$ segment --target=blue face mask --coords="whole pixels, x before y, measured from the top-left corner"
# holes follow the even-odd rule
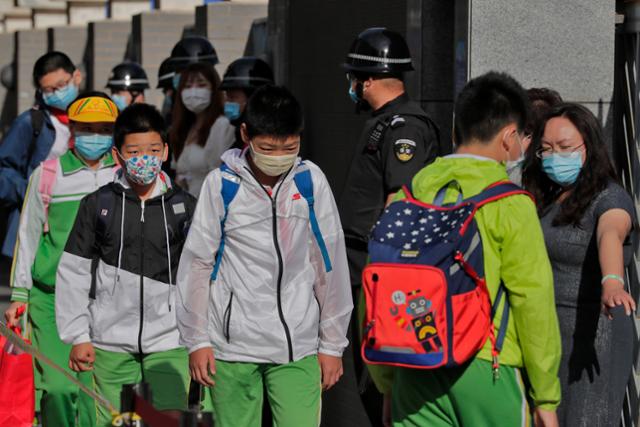
[[[240,104],[236,102],[225,102],[224,107],[224,113],[227,118],[232,121],[239,118],[241,114],[240,109]]]
[[[574,152],[569,155],[562,155],[555,153],[542,159],[542,166],[543,170],[552,181],[562,186],[567,186],[575,183],[583,166],[581,152]]]
[[[353,88],[353,86],[350,82],[349,90],[348,92],[350,97],[353,102],[357,104],[360,100],[360,99],[357,94]]]
[[[55,90],[51,93],[43,93],[42,95],[44,103],[48,106],[54,108],[65,111],[72,101],[76,99],[78,95],[78,89],[76,85],[72,83],[70,83],[63,88]]]
[[[115,94],[111,96],[111,98],[116,105],[119,111],[122,112],[128,105],[126,99],[123,95],[122,95]]]
[[[180,83],[180,75],[181,74],[177,73],[173,76],[172,81],[172,82],[174,90],[177,90]]]
[[[88,160],[96,160],[103,156],[112,146],[113,142],[113,139],[111,135],[105,135],[92,133],[76,132],[74,137],[75,141],[74,149],[83,157]]]

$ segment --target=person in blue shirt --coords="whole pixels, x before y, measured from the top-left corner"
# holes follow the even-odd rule
[[[82,76],[68,56],[61,52],[53,51],[45,54],[36,61],[33,71],[33,82],[36,89],[36,99],[33,107],[19,115],[14,122],[0,145],[0,209],[8,213],[7,228],[1,250],[2,255],[11,257],[15,244],[20,210],[30,174],[44,160],[61,156],[68,150],[70,135],[66,110],[69,104],[77,97],[82,80]]]

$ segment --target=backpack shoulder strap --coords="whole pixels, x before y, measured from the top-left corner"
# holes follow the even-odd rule
[[[466,202],[472,202],[479,208],[487,204],[501,199],[515,195],[526,195],[534,199],[531,194],[512,182],[506,181],[500,181],[489,186],[479,194],[470,198],[463,200]]]
[[[504,300],[503,312],[496,339],[495,348],[497,352],[501,351],[506,335],[509,317],[510,304],[508,298],[506,294],[507,292],[506,288],[502,282],[499,287],[494,301],[491,308],[491,316],[492,322],[495,317],[495,315],[501,300],[504,295]]]
[[[220,166],[221,178],[221,193],[224,209],[224,215],[220,222],[221,231],[220,244],[216,254],[215,263],[211,276],[211,280],[216,280],[220,266],[225,245],[225,233],[224,228],[228,214],[229,206],[237,194],[242,179],[230,168],[224,163]]]
[[[28,151],[28,156],[27,161],[30,162],[34,151],[35,151],[36,144],[44,124],[44,112],[41,110],[33,107],[30,111],[30,115],[32,130],[32,136],[29,144]]]
[[[310,170],[306,168],[294,174],[294,181],[301,195],[307,202],[309,209],[309,217],[312,230],[323,258],[326,272],[330,272],[332,269],[331,261],[315,214],[314,205],[313,184]]]
[[[44,233],[48,233],[49,229],[48,216],[49,208],[52,198],[53,188],[57,179],[57,172],[59,165],[59,159],[49,159],[42,162],[42,170],[38,190],[43,202],[45,219],[44,228]]]
[[[111,224],[114,213],[115,205],[115,196],[111,189],[102,188],[97,191],[96,213],[95,238],[96,238],[95,247],[101,247],[106,237],[106,233]],[[89,295],[91,299],[95,299],[96,289],[97,268],[99,263],[99,256],[92,259],[91,272],[92,277]]]

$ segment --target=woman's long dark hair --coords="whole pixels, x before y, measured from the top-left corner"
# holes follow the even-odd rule
[[[180,83],[175,98],[174,106],[172,112],[172,124],[169,139],[170,145],[172,149],[176,160],[179,158],[184,148],[186,139],[190,131],[196,122],[196,114],[188,110],[184,105],[181,98],[181,94],[184,89],[187,82],[191,76],[199,74],[203,76],[211,85],[211,102],[204,112],[206,118],[197,131],[197,144],[204,147],[211,128],[218,117],[222,115],[224,110],[222,93],[219,89],[221,81],[219,76],[215,69],[211,65],[202,63],[190,64],[186,69],[181,72]]]
[[[582,137],[586,150],[586,159],[575,184],[571,186],[569,195],[561,203],[559,212],[553,220],[553,225],[568,225],[579,226],[584,213],[596,195],[603,191],[611,180],[617,180],[616,174],[608,155],[603,137],[602,129],[596,118],[591,111],[581,105],[573,103],[564,103],[551,110],[541,122],[539,127],[535,130],[533,140],[527,151],[523,172],[523,185],[536,199],[539,214],[543,215],[552,204],[558,199],[565,189],[551,180],[542,169],[542,161],[536,156],[536,152],[541,149],[541,141],[547,122],[552,118],[563,117],[569,120],[576,128]]]

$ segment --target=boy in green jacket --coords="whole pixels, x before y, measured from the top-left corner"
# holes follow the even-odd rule
[[[390,401],[392,426],[530,426],[530,412],[522,379],[525,372],[530,384],[529,397],[534,407],[536,426],[557,426],[556,408],[560,400],[560,387],[557,375],[561,352],[559,331],[554,302],[553,277],[534,203],[526,195],[515,195],[483,206],[475,216],[482,238],[486,281],[493,302],[501,282],[506,288],[511,308],[504,345],[500,355],[499,379],[493,380],[491,346],[489,339],[472,361],[462,367],[427,370],[373,367],[372,376],[385,396],[387,407]],[[455,104],[454,137],[457,148],[455,154],[440,158],[417,174],[412,181],[413,196],[422,202],[432,203],[438,190],[454,180],[460,184],[464,198],[472,197],[493,183],[508,180],[505,164],[522,156],[521,139],[527,113],[527,96],[522,87],[509,75],[491,72],[470,81],[460,94]],[[450,186],[444,203],[455,203],[459,191]],[[503,310],[502,304],[497,308],[494,324],[499,327]],[[402,191],[396,198],[404,198]]]
[[[55,302],[56,270],[78,210],[81,198],[113,180],[116,165],[111,155],[113,127],[118,114],[117,107],[106,94],[99,92],[91,92],[81,95],[69,105],[67,112],[74,147],[57,159],[47,160],[37,167],[31,176],[22,211],[11,277],[12,291],[11,299],[12,303],[5,313],[7,324],[17,324],[17,312],[20,307],[28,305],[28,319],[34,347],[43,352],[53,361],[73,375],[68,363],[70,346],[61,342],[55,318]],[[59,372],[35,360],[35,389],[41,394],[40,409],[43,427],[84,427],[95,425],[95,406],[93,401]],[[92,376],[88,373],[76,375],[84,385],[92,386]]]

